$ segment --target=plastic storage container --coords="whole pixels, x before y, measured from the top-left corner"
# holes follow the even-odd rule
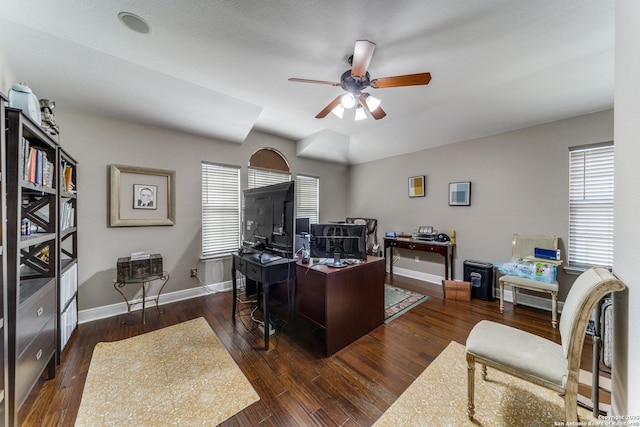
[[[464,270],[464,281],[467,281],[471,283],[471,294],[472,298],[477,298],[488,301],[494,301],[494,268],[492,263],[471,260],[467,260],[463,262]]]

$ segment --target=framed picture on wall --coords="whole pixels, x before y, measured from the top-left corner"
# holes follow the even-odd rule
[[[449,184],[449,206],[470,206],[471,182],[455,182]]]
[[[156,195],[158,187],[156,185],[140,184],[134,184],[134,189],[133,194],[134,198],[133,203],[133,209],[157,209]]]
[[[408,179],[408,189],[410,198],[417,197],[425,197],[425,175],[420,176],[413,176]]]
[[[110,227],[133,226],[147,226],[174,225],[176,220],[175,194],[176,190],[175,181],[175,171],[142,167],[111,164],[110,169],[111,178],[110,185]]]

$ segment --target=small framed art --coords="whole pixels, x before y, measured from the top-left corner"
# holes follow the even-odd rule
[[[471,182],[455,182],[449,184],[449,206],[470,206]]]
[[[425,175],[420,176],[415,176],[408,178],[408,190],[410,198],[417,197],[425,197]]]

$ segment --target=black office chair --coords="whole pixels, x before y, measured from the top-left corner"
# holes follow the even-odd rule
[[[356,217],[346,217],[346,223],[351,224],[359,224],[366,225],[367,231],[367,254],[372,255],[379,256],[379,248],[377,236],[377,219],[370,218]]]

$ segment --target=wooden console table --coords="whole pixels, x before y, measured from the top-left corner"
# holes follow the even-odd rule
[[[324,330],[326,355],[329,356],[384,323],[384,292],[385,264],[383,258],[368,256],[367,262],[355,264],[340,268],[334,268],[318,264],[303,264],[299,259],[297,263],[296,302],[297,313],[306,319],[319,326]]]
[[[445,265],[445,280],[453,279],[454,273],[454,259],[453,261],[455,243],[453,246],[448,242],[425,241],[408,238],[384,238],[384,252],[385,262],[386,264],[387,252],[387,248],[391,248],[395,247],[405,249],[428,252],[438,253],[444,257]],[[393,276],[393,259],[391,255],[389,266],[389,274]]]
[[[262,284],[264,335],[264,349],[268,351],[269,347],[270,314],[269,311],[269,290],[270,286],[276,283],[283,282],[295,278],[296,269],[294,267],[295,259],[283,258],[267,263],[263,264],[252,254],[247,254],[243,255],[233,254],[231,275],[232,274],[233,301],[232,310],[233,321],[235,321],[237,302],[237,291],[236,272],[238,271],[247,278],[256,282]]]

